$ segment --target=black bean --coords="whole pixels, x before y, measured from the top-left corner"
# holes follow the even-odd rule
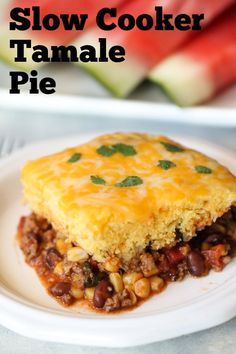
[[[62,256],[61,255],[57,250],[58,249],[53,248],[49,248],[48,250],[47,248],[45,259],[46,265],[47,265],[49,269],[54,269],[57,263],[61,261],[62,260]]]
[[[187,262],[188,271],[194,276],[200,277],[201,276],[205,275],[206,271],[206,266],[204,257],[200,252],[196,251],[191,251],[187,256],[186,260]]]
[[[55,284],[49,288],[49,292],[55,297],[61,297],[65,295],[69,294],[69,293],[71,289],[71,284],[68,282],[60,282]]]
[[[93,303],[95,307],[99,308],[103,308],[107,299],[112,296],[113,291],[113,287],[112,286],[108,280],[104,279],[105,280],[101,280],[99,284],[96,287],[94,292]]]
[[[216,244],[224,243],[225,239],[224,235],[220,234],[210,234],[210,235],[206,237],[205,242],[209,243],[213,245],[218,245]]]

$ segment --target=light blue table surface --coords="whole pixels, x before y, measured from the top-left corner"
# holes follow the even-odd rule
[[[165,134],[179,135],[196,137],[213,142],[228,148],[236,152],[236,128],[229,129],[197,126],[179,124],[179,125],[169,123],[148,121],[130,121],[124,117],[121,119],[111,120],[87,116],[61,115],[56,115],[37,112],[19,112],[0,109],[0,136],[9,136],[23,139],[25,143],[32,141],[91,132],[108,131],[122,131],[126,130],[154,132]],[[33,340],[18,335],[0,326],[0,354],[50,354],[54,353],[59,354],[85,353],[92,354],[109,353],[120,354],[142,354],[154,353],[161,354],[236,354],[236,318],[226,323],[212,329],[170,340],[137,348],[121,349],[110,349],[83,347],[72,345],[66,345]]]

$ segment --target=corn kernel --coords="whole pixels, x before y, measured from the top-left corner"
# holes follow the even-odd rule
[[[63,273],[63,262],[58,262],[53,271],[55,274],[62,275]]]
[[[106,271],[114,273],[119,271],[120,263],[118,259],[117,258],[113,258],[111,259],[106,262],[105,261],[104,267]]]
[[[129,292],[133,292],[134,290],[134,285],[132,284],[127,284],[129,285],[125,285],[125,290],[126,288]]]
[[[68,248],[72,248],[73,246],[71,240],[67,239],[64,240],[64,241],[67,247]]]
[[[184,244],[186,245],[179,247],[180,252],[185,256],[187,256],[191,249],[189,245],[188,244]]]
[[[132,305],[135,305],[137,302],[137,298],[135,294],[132,290],[129,290],[130,296],[131,302],[132,300]]]
[[[89,256],[87,252],[81,248],[79,247],[73,247],[67,251],[67,257],[69,261],[76,262],[83,262],[87,260],[88,260]]]
[[[123,281],[121,275],[118,273],[111,273],[109,276],[110,281],[114,288],[115,292],[119,292],[123,291],[124,287]]]
[[[85,291],[85,296],[88,300],[92,300],[94,295],[95,288],[94,287],[92,288],[86,288]]]
[[[71,292],[72,296],[78,300],[83,299],[84,297],[84,291],[78,288],[73,286],[71,289]]]
[[[56,247],[60,254],[65,255],[67,251],[68,247],[63,239],[58,239],[56,242]]]
[[[161,292],[164,288],[165,287],[165,283],[163,279],[157,276],[154,276],[149,279],[150,280],[151,290],[156,293],[157,293]]]
[[[145,277],[150,277],[157,274],[159,271],[157,267],[155,266],[153,266],[152,269],[151,269],[147,271],[148,270],[143,270],[143,273]]]
[[[150,281],[146,278],[142,278],[135,282],[134,287],[134,291],[137,296],[141,298],[147,298],[149,296],[150,292]]]
[[[79,282],[81,277],[82,276],[80,276],[77,274],[73,272],[71,275],[71,277],[73,281],[74,284],[75,282],[75,284]]]
[[[226,266],[229,262],[230,264],[230,262],[232,258],[229,256],[224,256],[222,259],[223,262]]]
[[[130,287],[129,288],[133,289],[133,284],[140,279],[143,278],[143,274],[140,272],[133,272],[131,273],[125,273],[123,276],[123,280],[125,287],[126,288]]]

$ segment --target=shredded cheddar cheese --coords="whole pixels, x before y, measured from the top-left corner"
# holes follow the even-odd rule
[[[71,241],[75,242],[101,263],[109,257],[114,256],[126,261],[145,248],[150,242],[158,249],[174,242],[176,229],[181,231],[185,240],[189,240],[200,229],[209,224],[228,210],[232,204],[236,204],[236,180],[228,170],[213,160],[195,151],[189,149],[162,136],[132,133],[117,133],[99,137],[85,144],[67,149],[61,152],[26,163],[22,171],[22,180],[25,198],[31,206],[34,212],[48,219],[53,225],[55,229],[61,232]],[[202,166],[200,173],[198,166]],[[127,185],[120,185],[126,181]]]

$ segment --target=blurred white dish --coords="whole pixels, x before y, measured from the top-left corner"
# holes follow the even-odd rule
[[[236,315],[236,303],[235,299],[236,283],[236,261],[231,262],[221,273],[211,272],[207,277],[195,279],[189,278],[181,282],[171,284],[162,294],[155,296],[133,311],[114,315],[104,315],[92,313],[75,313],[61,307],[47,295],[37,276],[34,271],[26,265],[16,243],[15,238],[16,227],[20,216],[28,211],[21,204],[20,168],[26,160],[38,157],[88,140],[91,136],[84,135],[40,143],[26,147],[8,158],[0,161],[1,174],[0,179],[1,200],[0,209],[0,236],[1,240],[0,255],[0,302],[1,310],[0,323],[8,328],[26,336],[44,340],[93,346],[124,347],[145,344],[179,336],[208,328],[227,321]],[[183,138],[178,138],[179,141],[186,145],[199,150],[215,158],[227,166],[236,174],[236,163],[234,154],[221,148],[202,141]]]
[[[181,108],[170,102],[163,92],[156,86],[148,82],[143,84],[135,90],[131,97],[125,100],[113,98],[105,89],[101,84],[82,70],[72,65],[61,64],[59,65],[48,65],[41,69],[40,73],[40,77],[49,76],[55,78],[57,85],[57,93],[53,95],[31,95],[24,93],[17,95],[9,95],[10,81],[9,72],[12,68],[0,63],[0,74],[1,78],[0,91],[0,108],[48,112],[56,112],[68,114],[81,114],[89,116],[96,114],[97,116],[110,117],[114,119],[126,118],[133,119],[148,119],[158,121],[181,123],[236,127],[236,86],[230,88],[210,102],[204,105],[191,108]]]

